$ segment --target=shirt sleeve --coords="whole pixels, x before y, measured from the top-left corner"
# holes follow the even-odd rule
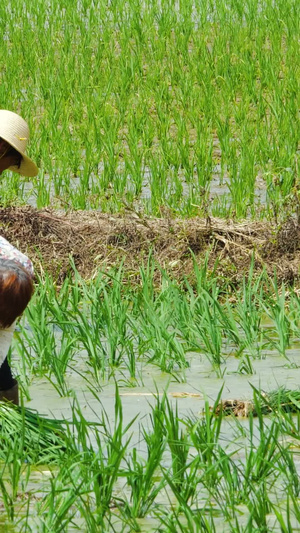
[[[15,322],[8,328],[4,329],[0,329],[0,367],[1,367],[6,357],[10,347],[13,337],[16,322]]]

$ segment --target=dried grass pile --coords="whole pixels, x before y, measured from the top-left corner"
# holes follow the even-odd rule
[[[151,250],[157,263],[179,279],[190,275],[193,269],[192,251],[200,264],[209,253],[209,267],[213,268],[217,260],[217,274],[224,277],[229,277],[238,283],[242,276],[249,268],[253,254],[255,258],[255,268],[259,271],[265,267],[272,276],[275,266],[279,278],[285,281],[292,281],[298,277],[300,261],[300,229],[296,221],[291,219],[283,226],[276,228],[269,223],[251,222],[236,223],[220,219],[174,219],[170,217],[160,218],[143,217],[136,214],[112,215],[95,212],[77,211],[68,213],[49,210],[38,210],[30,207],[14,208],[0,208],[0,233],[32,258],[37,270],[46,270],[52,273],[58,281],[62,281],[70,269],[71,257],[81,275],[86,278],[92,277],[99,268],[105,269],[124,261],[124,267],[133,278],[138,272],[139,267],[147,258]]]
[[[242,418],[250,416],[250,414],[257,417],[258,410],[263,414],[271,414],[279,411],[295,413],[300,411],[300,390],[291,390],[281,387],[266,394],[254,389],[255,393],[255,400],[247,400],[229,399],[221,401],[216,408],[215,413],[217,416],[221,413],[226,416],[232,415],[236,417]]]

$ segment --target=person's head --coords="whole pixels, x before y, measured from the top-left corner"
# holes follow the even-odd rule
[[[12,325],[16,318],[20,316],[27,306],[33,294],[34,290],[32,279],[29,273],[18,263],[12,260],[8,260],[0,258],[0,329],[4,329]]]
[[[8,143],[0,137],[0,174],[5,170],[11,167],[15,166],[19,169],[21,164],[22,159],[22,155]]]
[[[34,162],[25,154],[27,143],[29,139],[29,128],[24,119],[15,113],[5,110],[0,110],[0,174],[5,170],[9,169],[24,176],[32,177],[37,175],[38,169]]]

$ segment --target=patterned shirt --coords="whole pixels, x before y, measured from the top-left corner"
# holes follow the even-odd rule
[[[0,236],[0,258],[12,260],[18,263],[33,277],[34,275],[34,271],[32,263],[28,257],[8,242],[4,237]],[[5,359],[11,343],[13,337],[16,321],[8,328],[4,329],[0,329],[0,368]]]
[[[0,236],[0,258],[12,260],[18,263],[34,278],[34,272],[33,265],[29,258],[8,242],[4,237]]]

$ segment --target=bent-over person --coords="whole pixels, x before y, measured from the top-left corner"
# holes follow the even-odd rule
[[[9,400],[18,405],[18,382],[13,378],[7,357],[14,331],[17,318],[21,315],[28,304],[33,293],[33,265],[29,259],[7,241],[4,237],[0,236],[0,400]],[[0,110],[0,176],[6,169],[27,177],[33,177],[37,175],[38,169],[34,162],[26,154],[26,148],[29,138],[29,127],[25,120],[14,112],[6,110]]]

